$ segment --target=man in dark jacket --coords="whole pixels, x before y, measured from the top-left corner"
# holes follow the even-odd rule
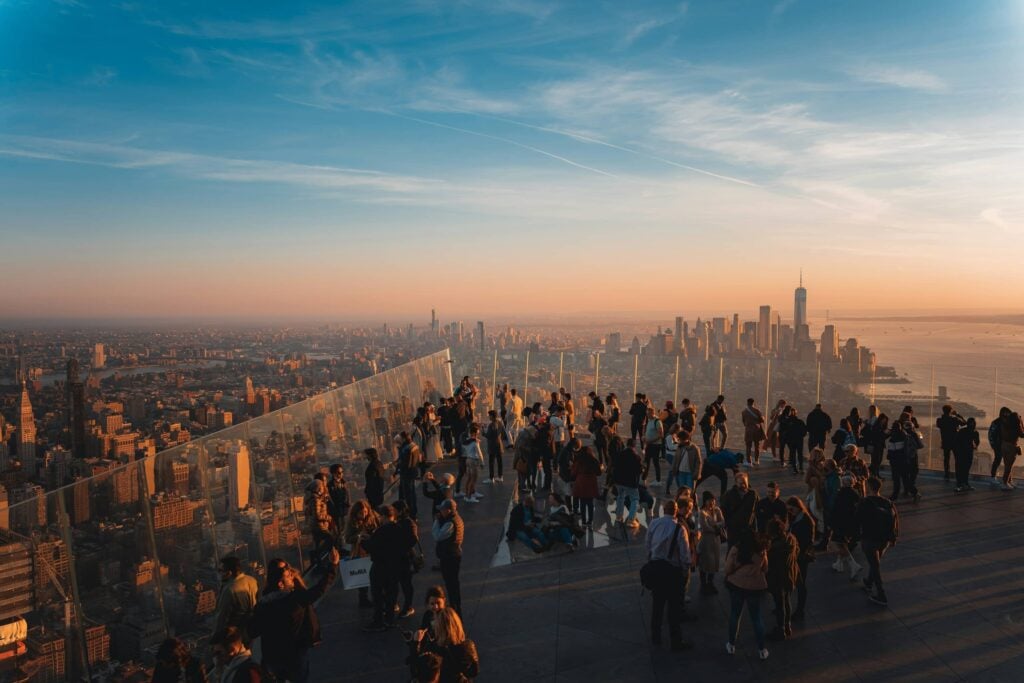
[[[947,482],[951,477],[950,460],[956,441],[956,433],[966,424],[966,420],[953,410],[951,405],[947,404],[942,407],[942,414],[936,421],[936,426],[939,430],[943,456],[944,478]]]
[[[769,522],[773,519],[778,519],[783,522],[788,522],[788,511],[785,503],[780,497],[780,490],[776,482],[770,480],[766,487],[766,497],[758,501],[755,510],[755,516],[758,531],[763,534],[767,533]]]
[[[395,476],[398,480],[399,485],[398,498],[409,506],[410,517],[415,520],[418,514],[416,490],[416,480],[420,473],[419,466],[423,459],[422,453],[419,447],[413,440],[409,433],[403,431],[400,435],[400,442],[396,464]]]
[[[808,436],[808,449],[820,448],[824,449],[828,435],[831,431],[833,426],[831,417],[823,410],[820,402],[807,416],[806,421],[806,425]]]
[[[725,405],[725,395],[718,395],[714,403],[715,409],[715,427],[719,434],[718,449],[725,448],[728,434],[727,424],[727,413]]]
[[[432,535],[436,544],[436,551],[449,603],[461,615],[461,598],[460,571],[462,555],[462,544],[464,537],[464,523],[458,513],[458,508],[455,500],[450,499],[442,502],[432,527]]]
[[[272,590],[265,594],[256,607],[250,633],[254,637],[261,637],[262,666],[279,680],[288,680],[294,683],[305,683],[310,680],[308,656],[309,649],[320,641],[319,624],[313,604],[322,597],[335,579],[340,558],[337,549],[332,548],[324,575],[313,588],[304,588],[299,571],[282,562],[272,563],[266,586]]]
[[[368,448],[363,451],[367,458],[368,463],[364,476],[365,485],[364,490],[365,496],[372,508],[376,509],[382,505],[384,501],[385,477],[384,465],[380,460],[378,452],[376,448]]]
[[[880,495],[881,481],[875,477],[870,477],[866,483],[866,496],[857,507],[856,520],[863,551],[867,559],[869,567],[869,576],[862,582],[872,601],[883,606],[887,605],[887,597],[884,590],[880,568],[880,562],[885,552],[895,543],[898,536],[899,520],[897,509],[890,500]]]
[[[637,439],[642,438],[647,415],[647,406],[642,393],[635,394],[635,401],[630,405],[629,414],[631,419],[630,424],[630,438]]]
[[[617,490],[616,513],[616,521],[621,523],[625,502],[629,500],[629,515],[625,521],[626,525],[632,528],[640,527],[636,517],[639,500],[639,488],[643,466],[641,458],[635,448],[635,443],[634,439],[629,439],[626,446],[614,454],[611,466],[611,480]]]
[[[345,479],[343,467],[340,463],[330,465],[330,479],[328,480],[329,510],[331,516],[334,521],[334,528],[339,535],[344,526],[350,506],[350,498]]]
[[[370,579],[375,613],[373,621],[363,629],[369,631],[383,631],[393,626],[398,596],[399,582],[403,571],[409,564],[411,551],[416,542],[415,536],[407,531],[406,527],[396,523],[396,511],[390,506],[385,506],[380,510],[383,523],[363,544],[363,548],[368,551],[371,559]]]
[[[728,535],[727,541],[728,547],[732,548],[745,531],[754,532],[755,514],[758,498],[758,494],[750,488],[748,475],[744,472],[737,472],[734,477],[734,485],[722,498],[721,506]]]

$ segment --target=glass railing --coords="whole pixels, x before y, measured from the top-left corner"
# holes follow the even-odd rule
[[[975,417],[982,440],[971,473],[989,475],[993,457],[986,430],[1002,406],[1024,412],[1024,369],[962,366],[916,365],[871,371],[840,363],[752,358],[712,357],[708,359],[663,355],[574,351],[561,352],[514,350],[483,351],[452,349],[454,382],[468,375],[480,390],[475,418],[485,419],[486,411],[497,402],[496,392],[506,384],[520,392],[527,407],[537,402],[549,405],[552,392],[564,388],[573,398],[578,423],[586,424],[588,395],[593,390],[604,400],[609,393],[616,393],[623,415],[618,432],[625,436],[629,430],[627,412],[636,392],[645,393],[660,409],[669,399],[678,407],[683,398],[690,398],[700,413],[720,392],[726,396],[730,420],[729,446],[742,447],[741,413],[747,398],[753,398],[767,415],[780,398],[795,406],[803,418],[819,402],[830,415],[836,428],[855,405],[864,419],[872,403],[894,421],[906,405],[912,406],[926,444],[918,456],[922,469],[943,470],[942,449],[936,423],[944,404],[951,404],[962,417]]]
[[[343,465],[352,500],[362,497],[365,448],[376,446],[386,464],[395,458],[394,435],[405,429],[425,400],[436,402],[452,391],[449,357],[447,349],[143,459],[122,464],[107,460],[87,461],[92,475],[50,493],[26,482],[6,481],[10,505],[0,513],[0,625],[27,623],[28,637],[0,649],[0,671],[20,670],[31,681],[108,679],[118,668],[129,674],[134,666],[151,666],[160,643],[171,634],[204,653],[215,620],[220,558],[234,556],[243,560],[245,571],[263,581],[268,559],[279,557],[305,568],[311,543],[303,514],[303,492],[314,474],[337,462]]]

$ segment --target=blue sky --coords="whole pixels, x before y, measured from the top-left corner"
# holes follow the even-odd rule
[[[785,303],[801,265],[820,298],[811,308],[1015,306],[1022,283],[1018,253],[1024,237],[1024,2],[1016,1],[584,3],[523,0],[335,3],[31,2],[0,0],[0,188],[3,284],[21,293],[0,303],[0,316],[246,314],[359,315],[378,311],[413,312],[451,296],[451,274],[474,284],[447,307],[461,313],[517,314],[535,310],[665,310],[692,304],[753,311],[758,303]],[[552,277],[564,295],[551,297]]]

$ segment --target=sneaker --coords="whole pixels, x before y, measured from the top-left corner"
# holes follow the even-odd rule
[[[461,499],[461,498],[465,498],[465,494],[462,492],[457,492],[454,494],[454,498]]]
[[[831,565],[834,572],[842,572],[844,568],[843,558],[837,558],[835,562]]]
[[[972,485],[968,484],[964,488],[968,491],[972,491],[976,489],[972,486]]]
[[[496,481],[499,483],[503,483],[504,482],[503,477],[499,476]]]
[[[400,618],[408,618],[414,616],[416,612],[415,608],[409,607],[400,614]]]
[[[736,651],[735,645],[733,643],[727,642],[725,646],[726,653],[730,655],[734,655]]]
[[[487,484],[489,485],[495,482],[493,480],[488,478],[481,481],[482,484]]]
[[[769,650],[765,648],[763,648],[759,650],[759,658],[760,660],[764,660],[768,659],[769,655]]]
[[[477,491],[478,492],[474,492],[474,497],[478,499],[478,501],[484,497],[484,495]]]
[[[661,483],[660,479],[651,484],[650,487],[658,487],[662,486],[662,481]]]
[[[862,566],[857,563],[851,558],[850,563],[850,581],[855,581],[858,573],[862,570]]]
[[[883,594],[873,594],[868,597],[874,603],[883,606],[887,606],[888,604],[887,597]]]
[[[953,489],[955,494],[960,494],[966,492],[968,489],[964,486],[957,486]]]
[[[1013,484],[1006,483],[1002,483],[1000,486],[1000,490],[1005,491],[1011,491],[1015,488]]]
[[[1000,486],[1002,483],[998,476],[993,476],[990,481],[993,486]]]

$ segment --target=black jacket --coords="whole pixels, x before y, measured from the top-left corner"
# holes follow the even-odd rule
[[[381,571],[397,572],[403,569],[409,561],[410,552],[417,542],[415,532],[410,530],[410,525],[406,523],[391,522],[382,525],[363,543],[363,547],[370,555],[374,568]]]
[[[298,588],[289,592],[275,591],[263,596],[256,606],[250,632],[251,637],[261,637],[262,663],[271,672],[289,666],[298,653],[313,646],[320,638],[318,621],[313,606],[326,592],[335,579],[337,566],[328,564],[326,572],[315,586],[308,588]]]
[[[425,639],[417,645],[418,653],[430,652],[440,656],[442,660],[440,683],[463,683],[470,681],[479,676],[480,671],[478,654],[474,641],[467,639],[462,644],[441,646],[430,640]]]
[[[824,435],[832,430],[832,421],[830,416],[823,410],[815,407],[808,415],[806,419],[806,427],[809,434],[816,435]]]
[[[623,448],[613,456],[611,464],[612,469],[611,476],[613,484],[629,488],[635,488],[639,486],[642,467],[642,460],[635,450],[628,448]]]
[[[384,476],[384,467],[379,459],[375,459],[368,464],[364,475],[365,483],[364,492],[367,500],[374,509],[383,504],[384,498],[385,481]]]
[[[781,521],[786,521],[788,516],[788,512],[785,501],[781,497],[774,500],[766,498],[758,501],[756,505],[755,512],[758,532],[766,533],[768,524],[773,518],[778,517]]]
[[[755,517],[755,510],[759,496],[754,490],[750,489],[744,494],[735,485],[722,498],[721,505],[728,532],[733,538],[737,538],[739,533],[744,529],[753,529]]]

